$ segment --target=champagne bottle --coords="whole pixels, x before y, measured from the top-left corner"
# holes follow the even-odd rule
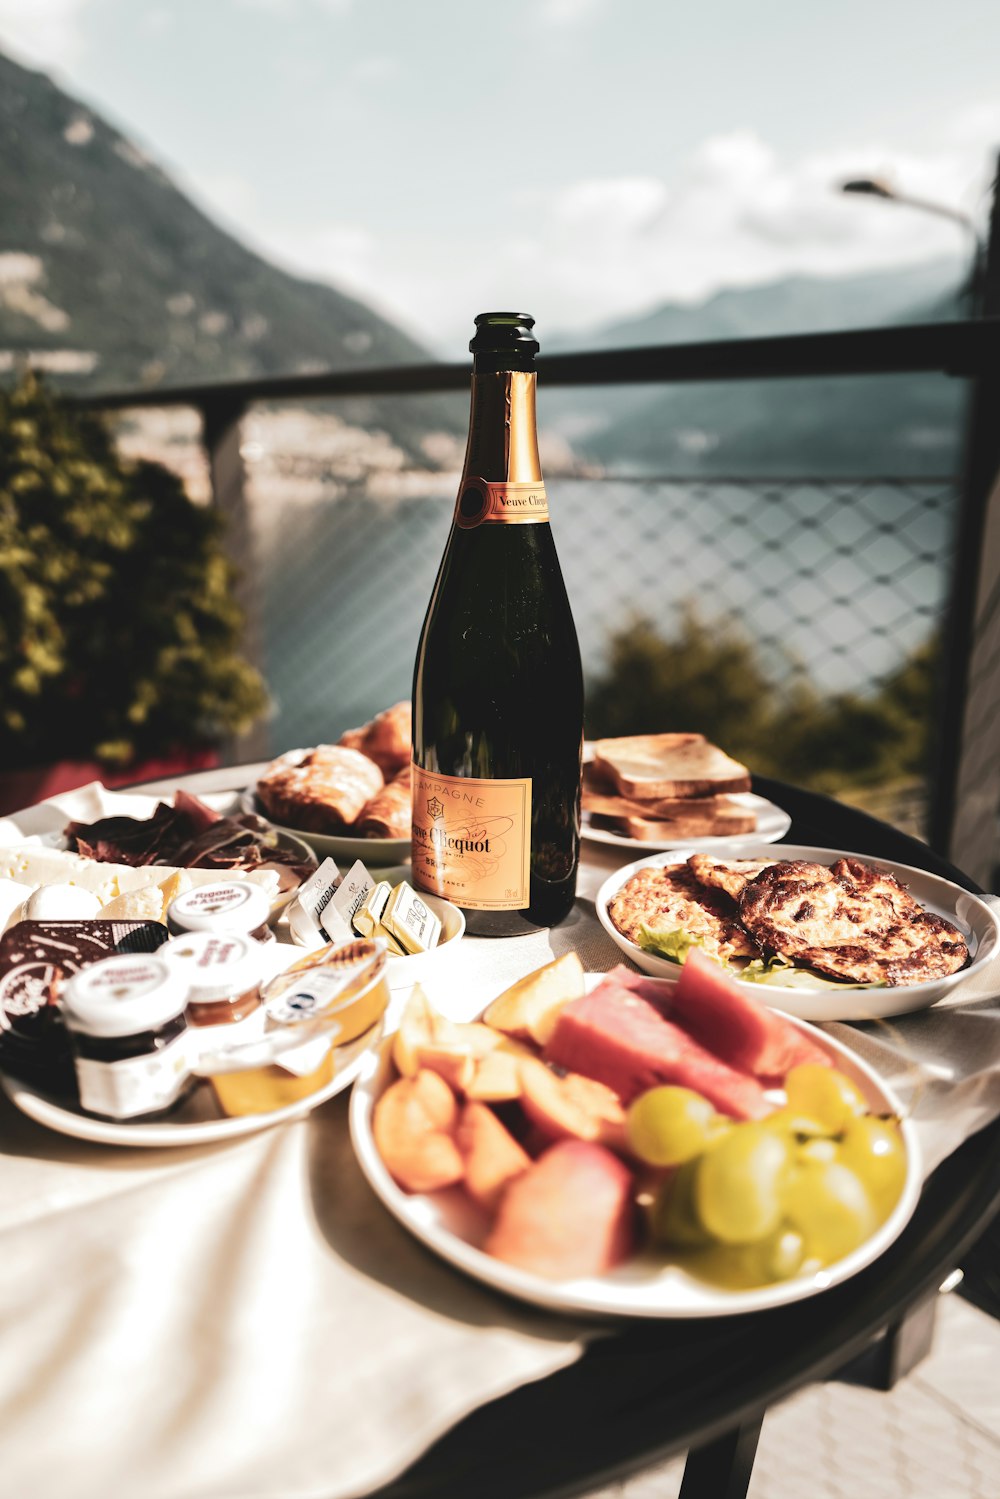
[[[575,628],[553,540],[539,461],[535,422],[534,319],[517,313],[487,313],[476,317],[470,432],[455,515],[426,615],[415,666],[413,694],[413,876],[415,885],[452,901],[465,912],[468,931],[481,935],[508,935],[559,922],[571,909],[575,895],[579,845],[583,696],[582,668]]]

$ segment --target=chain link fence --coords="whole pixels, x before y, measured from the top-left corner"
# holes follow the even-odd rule
[[[706,634],[739,631],[765,679],[786,699],[806,691],[816,703],[847,695],[869,700],[937,635],[945,605],[952,561],[955,486],[951,480],[711,479],[664,476],[633,478],[607,474],[599,478],[551,477],[548,485],[554,532],[579,634],[588,685],[606,683],[612,655],[639,622],[665,644],[675,639],[692,609]],[[275,701],[268,733],[270,752],[331,739],[409,692],[420,627],[450,526],[458,475],[406,487],[400,496],[373,498],[364,478],[313,493],[306,502],[273,511],[255,483],[265,672]],[[914,831],[922,828],[926,789],[901,777],[880,800],[877,786],[866,795]],[[646,731],[669,726],[645,721]]]

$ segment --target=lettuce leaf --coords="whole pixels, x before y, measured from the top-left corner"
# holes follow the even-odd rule
[[[727,972],[745,982],[770,985],[776,987],[811,989],[865,989],[887,987],[884,983],[851,983],[826,977],[809,968],[797,967],[781,956],[734,962],[722,960],[716,953],[705,953]],[[700,938],[681,929],[650,926],[643,922],[639,930],[638,945],[644,950],[682,966],[692,946],[707,951]]]

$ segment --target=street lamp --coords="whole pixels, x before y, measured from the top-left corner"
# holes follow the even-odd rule
[[[838,185],[842,193],[872,196],[942,217],[960,225],[972,238],[973,256],[967,289],[974,311],[978,309],[984,263],[985,247],[976,223],[971,216],[953,207],[920,197],[897,191],[891,184],[880,178],[862,178],[845,181]]]

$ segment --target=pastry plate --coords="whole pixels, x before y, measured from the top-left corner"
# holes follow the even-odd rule
[[[336,1050],[334,1078],[309,1096],[283,1108],[266,1113],[219,1118],[210,1084],[202,1082],[166,1119],[146,1123],[106,1120],[92,1116],[8,1075],[0,1073],[0,1085],[10,1100],[29,1118],[59,1133],[94,1143],[150,1148],[175,1147],[214,1143],[242,1137],[303,1116],[353,1083],[382,1034],[382,1020],[368,1032]]]
[[[731,840],[724,857],[735,859],[803,860],[829,865],[844,856],[857,857],[873,867],[892,873],[924,908],[946,919],[961,930],[971,953],[967,966],[954,974],[916,984],[866,988],[842,987],[791,988],[755,983],[751,990],[761,1002],[811,1022],[864,1021],[887,1018],[924,1009],[949,996],[1000,951],[1000,919],[988,903],[950,881],[920,869],[873,856],[853,854],[848,851],[787,844],[774,845],[755,840]],[[616,929],[607,910],[610,902],[622,885],[642,868],[681,863],[694,852],[707,850],[710,839],[687,844],[658,856],[643,858],[614,872],[602,885],[596,897],[596,912],[604,929],[628,959],[648,974],[676,983],[682,969],[670,960],[645,951]]]
[[[240,811],[252,813],[268,821],[280,831],[309,844],[320,858],[331,857],[344,869],[359,858],[370,871],[402,863],[410,858],[411,838],[366,838],[327,834],[292,828],[275,822],[259,801],[253,787],[247,787],[239,796]]]
[[[730,800],[756,812],[757,826],[752,834],[709,836],[697,840],[698,847],[708,851],[722,851],[731,848],[736,843],[745,843],[751,836],[756,843],[769,843],[778,841],[787,833],[791,825],[791,817],[773,802],[753,793],[733,793]],[[692,844],[691,838],[661,841],[637,839],[608,830],[591,827],[588,820],[588,814],[584,811],[581,831],[582,836],[592,841],[629,850],[663,851]]]
[[[381,1201],[409,1232],[453,1266],[505,1294],[563,1313],[653,1318],[721,1317],[761,1311],[810,1297],[850,1277],[875,1260],[903,1230],[918,1200],[922,1177],[919,1148],[912,1123],[902,1121],[908,1166],[903,1192],[891,1215],[861,1247],[819,1273],[753,1289],[729,1290],[707,1283],[674,1264],[648,1252],[604,1275],[565,1281],[551,1281],[507,1265],[480,1249],[486,1230],[485,1218],[457,1187],[430,1194],[407,1194],[396,1184],[382,1161],[374,1141],[372,1125],[374,1105],[394,1074],[387,1045],[367,1056],[350,1101],[351,1139],[362,1170]],[[902,1113],[894,1093],[852,1051],[802,1021],[795,1021],[859,1087],[873,1113]],[[604,975],[588,975],[588,986],[595,986]]]

